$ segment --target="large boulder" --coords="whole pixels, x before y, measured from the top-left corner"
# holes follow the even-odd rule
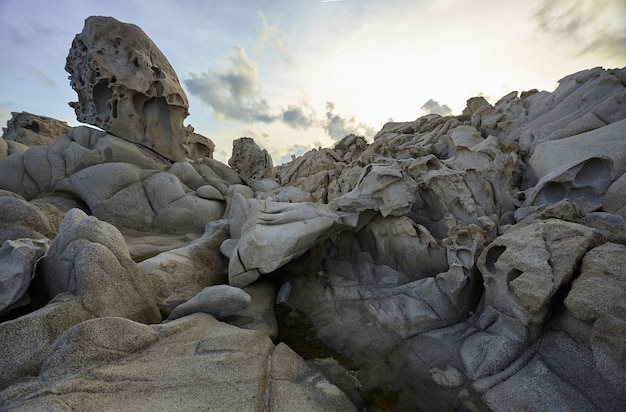
[[[274,345],[268,337],[260,332],[241,329],[218,321],[210,315],[200,313],[165,324],[149,326],[118,317],[104,317],[83,322],[69,329],[53,342],[39,374],[0,393],[0,401],[5,411],[48,410],[53,404],[73,409],[146,411],[155,410],[200,410],[210,408],[221,410],[265,410],[273,412],[284,412],[297,410],[318,411],[355,411],[356,409],[342,392],[319,373],[310,369],[300,357],[284,344]]]
[[[15,307],[27,304],[30,300],[27,290],[30,285],[31,280],[34,276],[37,263],[47,252],[49,244],[49,239],[41,239],[37,240],[29,239],[6,240],[0,248],[0,315],[5,312]]]
[[[244,209],[241,214],[246,217],[243,223],[239,223],[240,233],[239,239],[222,245],[221,250],[229,259],[228,275],[230,285],[244,287],[255,281],[263,274],[271,273],[293,259],[303,254],[324,238],[342,230],[356,228],[359,222],[359,214],[338,211],[331,207],[315,203],[289,203],[249,200],[242,199],[240,207]]]
[[[86,19],[83,31],[75,37],[67,58],[66,70],[70,75],[71,86],[78,94],[78,101],[70,104],[75,110],[78,120],[101,128],[114,135],[148,147],[171,161],[184,161],[187,139],[192,130],[182,125],[188,114],[188,101],[175,72],[166,58],[154,43],[138,26],[121,22],[111,17],[93,16]]]
[[[242,179],[248,184],[261,179],[277,177],[273,164],[272,158],[265,149],[261,149],[251,138],[243,137],[233,141],[233,146],[232,155],[228,162],[231,167],[238,172]]]
[[[6,387],[22,377],[37,375],[51,344],[59,335],[72,326],[85,320],[103,316],[119,316],[145,323],[160,322],[161,316],[157,307],[157,297],[146,276],[131,259],[125,246],[124,239],[115,227],[88,216],[78,209],[72,209],[65,217],[47,255],[40,263],[39,275],[36,279],[38,292],[50,300],[44,307],[11,321],[0,323],[0,340],[5,348],[0,354],[0,388]]]
[[[67,133],[70,127],[66,122],[47,117],[24,112],[12,112],[12,117],[7,123],[7,127],[3,129],[3,133],[2,138],[8,141],[12,141],[20,143],[27,146],[48,145],[59,135]]]

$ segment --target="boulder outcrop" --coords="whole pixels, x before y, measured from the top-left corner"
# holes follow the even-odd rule
[[[36,115],[25,112],[12,112],[12,117],[7,123],[7,127],[3,129],[3,138],[7,143],[14,142],[27,146],[49,145],[56,137],[69,131],[70,127],[66,122],[43,116]],[[0,158],[3,158],[2,153],[0,153]]]
[[[564,77],[555,91],[511,92],[492,105],[481,97],[470,98],[461,116],[426,115],[413,121],[386,123],[371,142],[350,134],[333,147],[316,149],[275,167],[270,156],[250,138],[235,139],[229,166],[212,159],[213,144],[183,125],[188,103],[171,65],[141,29],[109,18],[91,17],[75,40],[66,64],[80,101],[74,104],[79,120],[104,128],[71,127],[25,113],[15,115],[0,142],[0,382],[0,409],[10,411],[89,409],[94,410],[189,410],[198,409],[286,411],[415,410],[436,411],[585,410],[620,411],[626,409],[626,134],[626,69],[590,69]]]
[[[75,37],[67,58],[66,70],[69,74],[72,87],[78,95],[78,102],[69,103],[74,108],[79,121],[96,126],[114,135],[149,148],[171,161],[185,161],[184,147],[192,130],[182,124],[188,113],[188,101],[174,70],[164,55],[146,34],[136,25],[121,22],[111,17],[93,16],[86,19],[83,31]]]

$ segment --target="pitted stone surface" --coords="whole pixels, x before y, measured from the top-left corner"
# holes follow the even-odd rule
[[[75,37],[67,59],[66,70],[70,75],[71,86],[78,93],[78,102],[69,103],[75,110],[78,120],[101,128],[114,135],[145,146],[173,161],[185,161],[184,145],[192,130],[183,126],[183,121],[188,114],[188,101],[176,74],[167,59],[152,41],[138,26],[121,22],[111,17],[92,16],[86,19],[83,31]]]

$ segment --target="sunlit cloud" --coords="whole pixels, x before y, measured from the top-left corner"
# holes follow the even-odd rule
[[[213,109],[213,115],[216,120],[227,119],[234,119],[246,122],[263,122],[268,123],[274,121],[275,117],[270,115],[269,103],[261,96],[261,86],[257,64],[248,57],[244,48],[236,45],[231,56],[224,58],[221,65],[201,74],[190,73],[190,78],[183,81],[189,92]]]
[[[425,113],[428,114],[438,114],[444,116],[452,114],[452,109],[448,106],[446,104],[442,104],[435,100],[431,98],[419,108]]]
[[[543,0],[541,5],[534,15],[538,28],[542,31],[555,36],[560,40],[576,48],[580,54],[595,54],[609,57],[626,55],[626,2],[621,0]]]
[[[368,137],[370,137],[374,135],[376,131],[373,127],[365,123],[356,121],[355,116],[347,117],[334,113],[335,107],[334,102],[326,102],[326,117],[323,124],[323,128],[332,139],[336,141],[339,141],[351,133]]]
[[[287,109],[284,109],[281,114],[281,120],[286,124],[294,129],[305,130],[313,126],[317,123],[317,116],[316,112],[306,100],[298,104],[292,104],[288,105]]]
[[[259,12],[259,14],[261,21],[261,28],[259,28],[257,49],[261,50],[267,48],[277,52],[284,60],[289,65],[293,64],[293,58],[287,49],[284,43],[285,42],[286,34],[282,31],[278,29],[276,25],[269,24],[264,14]]]
[[[354,116],[344,116],[334,112],[335,106],[333,102],[327,102],[325,117],[318,119],[315,110],[305,98],[297,103],[288,104],[286,108],[273,110],[268,102],[261,93],[262,88],[257,64],[250,59],[242,47],[236,46],[233,51],[233,55],[223,59],[222,65],[212,68],[208,71],[199,75],[191,73],[189,78],[182,81],[191,95],[198,98],[204,103],[212,108],[214,120],[238,120],[251,125],[255,123],[271,123],[279,121],[294,129],[305,130],[314,127],[320,127],[334,140],[340,140],[348,134],[353,133],[366,136],[374,136],[375,130],[369,124],[357,121]],[[254,134],[254,129],[250,129],[253,138],[261,143],[268,137]]]

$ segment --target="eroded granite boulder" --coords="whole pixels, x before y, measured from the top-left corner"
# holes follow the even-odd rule
[[[47,252],[49,244],[49,239],[18,239],[5,241],[0,248],[0,314],[1,314],[13,308],[27,304],[31,300],[27,292],[31,280],[35,274],[36,264]]]
[[[0,340],[5,348],[0,354],[0,387],[4,388],[22,377],[37,375],[48,350],[53,341],[68,328],[85,320],[103,316],[119,316],[140,322],[151,323],[160,322],[161,316],[157,307],[157,297],[147,277],[131,259],[125,246],[124,239],[116,227],[88,216],[78,209],[74,209],[67,213],[50,247],[49,253],[40,263],[40,274],[36,277],[41,293],[51,300],[42,308],[13,320],[0,323]]]
[[[49,145],[57,136],[67,133],[70,127],[66,122],[60,121],[49,117],[37,115],[25,112],[11,112],[12,118],[7,123],[7,127],[3,129],[2,139],[20,143],[26,146]]]
[[[274,178],[276,175],[272,160],[268,153],[265,149],[261,149],[251,138],[243,137],[233,141],[232,155],[228,162],[229,166],[239,173],[245,183],[250,184],[255,181],[261,180],[265,178]]]
[[[188,101],[175,72],[166,58],[148,36],[136,25],[121,22],[111,17],[93,16],[86,19],[83,31],[75,37],[67,58],[66,70],[70,75],[71,86],[78,93],[78,102],[69,103],[74,108],[79,121],[96,126],[114,135],[149,148],[171,161],[185,161],[185,145],[192,130],[182,124],[188,113]]]
[[[356,409],[342,392],[319,373],[310,369],[302,359],[284,344],[274,345],[267,336],[259,332],[237,328],[218,321],[210,315],[199,313],[160,325],[146,325],[117,317],[103,317],[82,322],[69,329],[54,341],[37,375],[0,392],[0,402],[5,410],[19,411],[49,409],[52,404],[77,409],[110,410],[130,409],[144,411],[157,409],[178,410],[204,409],[213,406],[220,410],[261,410],[284,412],[297,410],[318,411],[355,411]]]

